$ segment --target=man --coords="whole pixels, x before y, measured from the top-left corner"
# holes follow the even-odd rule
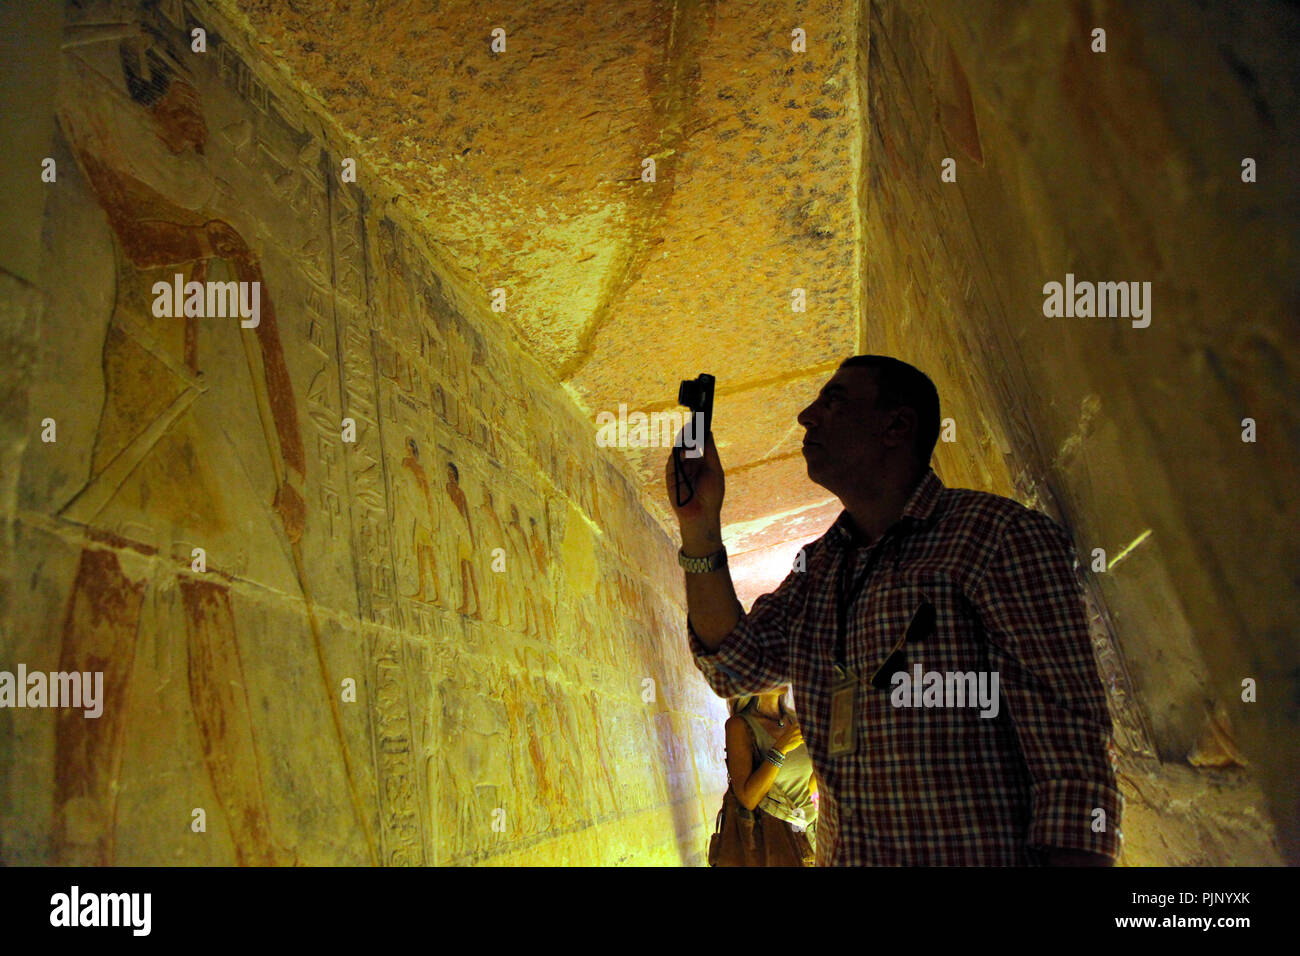
[[[882,356],[859,356],[846,360],[797,421],[806,429],[803,450],[810,479],[835,494],[845,507],[828,532],[802,551],[791,575],[744,614],[727,571],[719,524],[725,478],[711,437],[701,458],[680,457],[696,491],[686,506],[676,506],[671,458],[665,479],[681,529],[691,651],[701,672],[720,697],[762,692],[793,683],[804,735],[821,783],[818,865],[1110,865],[1119,852],[1120,798],[1109,757],[1110,720],[1096,667],[1070,538],[1052,519],[1001,496],[944,486],[929,465],[939,430],[939,401],[932,381],[910,365]]]

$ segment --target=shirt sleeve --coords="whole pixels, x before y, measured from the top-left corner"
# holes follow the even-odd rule
[[[1027,843],[1032,847],[1083,850],[1115,858],[1119,855],[1119,828],[1122,799],[1117,788],[1110,757],[1112,725],[1092,649],[1087,613],[1071,540],[1065,530],[1041,512],[1026,510],[1008,529],[978,591],[978,607],[988,642],[991,666],[998,672],[1001,692],[1031,779],[1032,812]]]
[[[764,693],[790,683],[788,651],[789,610],[801,592],[808,571],[792,571],[775,591],[758,597],[747,614],[742,614],[735,628],[724,639],[716,651],[710,652],[699,639],[688,616],[687,623],[690,650],[696,665],[716,694],[724,698],[742,695]]]

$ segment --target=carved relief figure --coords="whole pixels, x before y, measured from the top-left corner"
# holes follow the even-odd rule
[[[544,578],[549,580],[547,569],[549,563],[547,546],[538,528],[537,519],[530,515],[530,540],[535,568]],[[549,589],[543,589],[539,594],[542,633],[549,641],[555,638],[555,628],[554,611],[549,596]]]
[[[545,578],[538,573],[535,558],[530,549],[527,537],[522,527],[517,504],[511,503],[510,508],[510,519],[507,525],[511,546],[509,550],[515,569],[515,585],[512,589],[517,611],[517,620],[521,621],[523,633],[530,636],[539,635],[537,592],[545,587]]]
[[[416,562],[417,590],[413,595],[408,595],[412,600],[437,604],[439,600],[438,576],[436,570],[438,564],[434,535],[439,524],[439,514],[426,472],[420,459],[420,453],[415,438],[408,436],[406,440],[407,454],[403,459],[395,483],[399,488],[413,482],[418,493],[414,495],[398,495],[393,512],[400,517],[408,516],[412,534],[406,541],[414,550]]]
[[[461,601],[457,609],[460,613],[476,617],[481,616],[481,606],[475,569],[475,556],[477,548],[467,499],[459,483],[459,473],[455,463],[447,462],[447,479],[444,489],[452,502],[460,521],[452,520],[456,542],[456,551],[460,567],[461,589]],[[469,604],[469,595],[473,593],[473,609]]]
[[[514,563],[504,529],[496,512],[491,491],[485,488],[483,492],[483,500],[478,509],[481,515],[479,528],[482,533],[483,551],[482,560],[486,562],[487,573],[491,582],[489,592],[492,596],[491,621],[507,627],[513,622],[510,608],[511,592],[523,586],[522,569]],[[499,547],[505,554],[505,570],[497,572],[496,551]]]

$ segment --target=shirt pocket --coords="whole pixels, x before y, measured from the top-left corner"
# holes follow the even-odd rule
[[[915,664],[921,664],[924,671],[967,671],[987,668],[987,654],[978,633],[978,622],[969,599],[956,579],[941,571],[891,571],[873,600],[868,632],[861,644],[863,652],[858,665],[865,682],[888,689],[891,674],[901,669],[911,670]]]

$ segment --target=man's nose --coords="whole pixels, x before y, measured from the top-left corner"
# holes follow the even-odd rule
[[[796,420],[798,424],[806,429],[810,429],[813,424],[813,418],[811,414],[812,410],[815,406],[815,403],[808,406],[799,413]]]

